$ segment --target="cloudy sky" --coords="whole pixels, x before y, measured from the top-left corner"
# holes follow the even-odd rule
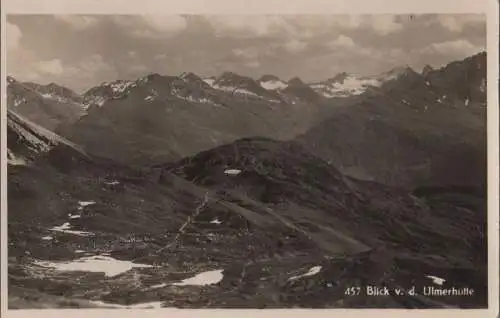
[[[484,50],[486,45],[486,32],[485,15],[398,15],[350,16],[334,15],[312,16],[210,16],[192,15],[176,16],[58,15],[9,15],[7,19],[7,73],[20,80],[44,83],[55,82],[81,92],[102,82],[120,79],[134,79],[153,72],[165,75],[175,75],[188,70],[202,76],[211,76],[230,71],[257,78],[264,74],[274,74],[285,80],[298,75],[305,81],[323,80],[343,71],[367,75],[379,73],[399,65],[408,65],[419,71],[426,64],[438,67],[451,61],[463,58]]]

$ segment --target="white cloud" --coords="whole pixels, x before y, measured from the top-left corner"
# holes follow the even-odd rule
[[[63,74],[64,70],[61,60],[57,59],[51,59],[53,60],[41,61],[34,63],[33,68],[36,71],[43,74],[54,75],[59,75]]]
[[[85,70],[89,72],[102,71],[108,71],[113,69],[103,58],[102,56],[98,54],[93,54],[95,55],[92,55],[86,59],[82,60],[79,64],[79,68],[83,70]]]
[[[466,26],[471,25],[476,25],[481,24],[486,25],[486,19],[485,15],[477,14],[461,14],[457,15],[439,15],[437,18],[438,23],[442,26],[450,31],[455,32],[461,32]]]
[[[259,51],[257,48],[253,47],[249,47],[244,49],[239,48],[233,49],[232,52],[235,56],[244,58],[249,59],[253,59],[259,56]]]
[[[381,49],[370,47],[363,48],[357,48],[356,53],[360,55],[366,59],[370,59],[376,61],[382,61],[386,60],[395,61],[399,61],[395,64],[399,64],[401,65],[406,64],[406,59],[408,55],[404,50],[397,48],[393,48]]]
[[[35,81],[41,83],[45,83],[52,81],[75,88],[79,88],[87,86],[94,85],[95,78],[106,78],[106,80],[116,80],[118,75],[115,68],[104,60],[103,57],[98,54],[91,55],[79,61],[69,64],[65,64],[59,59],[44,60],[39,61],[33,53],[22,50],[23,56],[8,57],[8,70],[9,74],[20,80]]]
[[[16,77],[22,77],[32,81],[38,79],[38,71],[33,69],[31,65],[35,57],[35,53],[26,49],[21,45],[21,41],[23,34],[17,25],[7,22],[6,25],[6,47],[7,51],[6,64],[6,68],[9,75]]]
[[[396,22],[396,15],[382,14],[384,15],[315,15],[293,16],[288,16],[285,18],[290,30],[292,28],[294,35],[309,37],[322,33],[328,33],[332,31],[353,30],[362,29],[371,30],[381,35],[385,35],[402,30],[403,25],[397,22]]]
[[[140,64],[134,64],[130,66],[130,71],[135,72],[146,72],[148,71],[148,67],[146,65]]]
[[[99,21],[96,17],[80,15],[54,15],[54,18],[59,21],[65,23],[71,27],[78,30],[83,30],[94,27],[95,26],[99,23]]]
[[[352,38],[344,35],[340,35],[336,39],[332,41],[327,43],[326,46],[331,49],[332,59],[340,57],[345,57],[356,58],[366,60],[383,60],[389,58],[395,60],[399,60],[404,59],[405,55],[404,50],[397,48],[379,48],[367,46],[361,46],[355,43]]]
[[[182,15],[143,15],[141,16],[112,16],[111,21],[121,28],[127,29],[130,34],[136,37],[147,38],[153,38],[165,36],[170,36],[184,30],[187,26],[187,21]]]
[[[302,51],[306,48],[308,44],[306,42],[297,40],[291,40],[284,44],[284,48],[289,52],[293,53],[297,53]]]
[[[291,31],[291,28],[283,17],[270,15],[256,16],[226,15],[228,16],[206,16],[207,20],[218,35],[226,34],[244,36],[264,36],[283,31]]]
[[[13,24],[7,22],[6,29],[6,37],[7,49],[9,50],[13,50],[18,48],[19,46],[20,40],[22,36],[22,33],[20,29],[17,25]]]
[[[132,36],[139,38],[155,38],[160,36],[160,34],[154,32],[148,29],[142,29],[138,30],[133,30],[131,33]],[[171,35],[169,34],[163,34],[166,35]]]
[[[312,37],[318,34],[324,33],[328,33],[332,31],[344,29],[353,29],[359,27],[361,24],[362,20],[359,16],[345,15],[290,15],[283,18],[287,33],[295,37],[304,38]]]
[[[358,15],[301,15],[299,16],[290,16],[286,17],[286,21],[297,29],[297,31],[305,30],[309,30],[314,32],[321,31],[321,30],[326,31],[330,28],[354,29],[360,27],[366,18]]]
[[[340,30],[345,29],[356,29],[362,27],[370,27],[375,20],[377,24],[376,28],[387,31],[388,27],[388,19],[380,21],[375,19],[373,22],[369,16],[341,15],[289,15],[277,16],[273,15],[257,16],[241,16],[230,15],[226,16],[209,16],[207,19],[218,35],[253,36],[284,35],[290,38],[310,37],[320,33],[327,33],[334,29]]]
[[[356,46],[354,42],[351,38],[344,35],[340,35],[337,39],[328,43],[328,46],[333,49],[340,48],[352,48]]]
[[[187,26],[187,22],[185,18],[179,15],[162,15],[160,16],[148,15],[141,18],[147,26],[153,30],[159,32],[176,32],[184,30]]]
[[[90,56],[83,59],[71,66],[65,67],[64,72],[64,76],[73,80],[84,79],[91,79],[96,77],[96,75],[101,75],[116,76],[116,70],[109,64],[105,61],[101,55],[97,54],[94,54]]]
[[[386,56],[396,59],[400,59],[404,57],[406,53],[405,51],[399,48],[392,48],[390,49],[389,49]]]
[[[35,72],[28,72],[25,74],[23,74],[22,79],[28,81],[36,81],[42,79],[42,77],[39,73]]]
[[[165,54],[157,54],[159,55],[155,55],[154,58],[155,61],[161,61],[167,59],[168,56]]]
[[[356,29],[362,26],[365,18],[363,16],[357,15],[348,15],[350,16],[346,16],[340,17],[337,23],[347,29]]]
[[[395,21],[395,15],[374,15],[376,16],[371,16],[368,22],[375,32],[376,32],[380,35],[385,35],[396,32],[402,30],[403,25]]]
[[[461,31],[463,26],[455,17],[449,16],[439,16],[438,18],[438,22],[444,27],[449,30],[455,32],[459,32]]]
[[[370,30],[380,35],[386,35],[403,30],[403,25],[396,21],[396,15],[382,14],[380,15],[292,15],[276,16],[272,15],[260,16],[214,16],[206,17],[218,35],[251,36],[260,36],[279,35],[297,39],[311,37],[320,34],[331,33],[332,31],[355,30],[359,29]]]
[[[427,54],[437,54],[449,56],[454,58],[472,55],[478,53],[484,49],[483,47],[477,46],[466,40],[460,39],[462,40],[449,41],[438,43],[434,43],[422,49],[422,53]]]
[[[63,79],[67,82],[69,86],[79,89],[88,88],[96,84],[96,79],[99,79],[103,81],[118,80],[118,73],[114,66],[109,63],[99,54],[93,54],[73,64],[73,65],[64,67],[64,73],[55,80],[57,82]]]
[[[246,54],[244,49],[236,48],[238,49],[233,49],[231,50],[234,55],[237,56],[245,56],[245,54]]]
[[[245,65],[246,66],[250,68],[256,68],[260,66],[260,63],[257,61],[248,61],[250,62],[246,62]]]

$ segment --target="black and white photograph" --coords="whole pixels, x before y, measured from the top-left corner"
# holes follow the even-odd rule
[[[488,308],[488,259],[487,72],[487,15],[475,13],[353,14],[219,14],[7,14],[5,18],[5,94],[2,104],[6,132],[7,284],[8,309],[339,309],[483,309]]]

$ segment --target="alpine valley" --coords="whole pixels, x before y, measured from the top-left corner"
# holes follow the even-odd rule
[[[155,308],[159,307],[220,308],[487,308],[486,163],[486,52],[434,69],[427,66],[422,73],[405,66],[372,76],[343,73],[309,84],[296,77],[286,81],[268,73],[257,79],[229,72],[208,79],[189,72],[174,76],[152,74],[136,79],[103,83],[81,94],[54,83],[44,85],[7,78],[8,218],[8,288],[10,308]],[[418,292],[429,286],[475,290],[467,297],[424,295]],[[364,287],[390,291],[388,296],[373,297],[367,294]],[[417,293],[395,294],[396,289],[407,291],[415,286]],[[350,292],[359,286],[360,294]]]

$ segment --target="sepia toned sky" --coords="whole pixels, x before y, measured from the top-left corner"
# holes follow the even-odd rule
[[[386,71],[396,66],[409,65],[419,72],[426,63],[438,68],[451,61],[464,58],[484,50],[486,45],[486,21],[484,15],[371,15],[273,16],[269,15],[253,16],[207,16],[195,15],[141,16],[97,15],[90,16],[72,15],[8,15],[7,20],[7,73],[20,80],[37,82],[43,84],[54,82],[81,92],[102,82],[120,79],[135,79],[150,73],[173,75],[188,71],[204,76],[218,75],[226,70],[257,78],[265,74],[276,75],[285,80],[298,76],[308,82],[323,80],[342,72],[370,75]]]

